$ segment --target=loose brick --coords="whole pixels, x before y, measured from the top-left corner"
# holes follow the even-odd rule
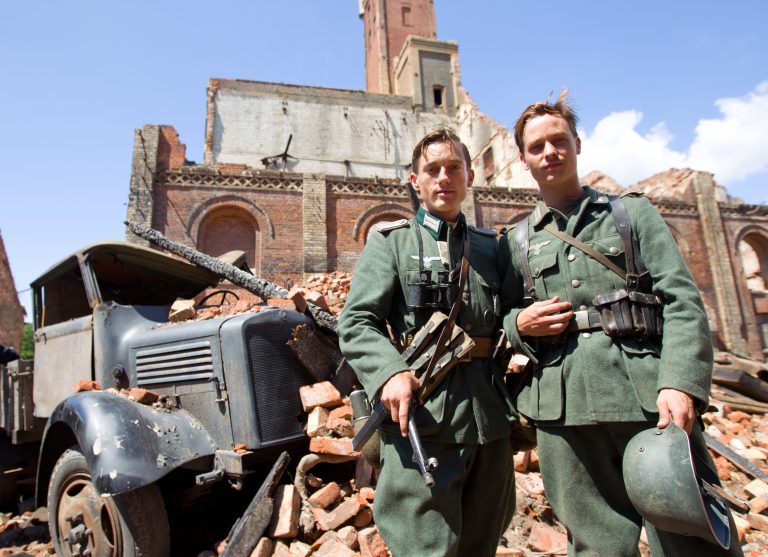
[[[353,523],[355,528],[361,529],[366,527],[370,525],[373,521],[373,510],[368,506],[364,506],[358,513],[355,517]]]
[[[269,557],[272,555],[274,548],[274,544],[272,540],[266,537],[261,537],[256,546],[251,553],[249,557]]]
[[[342,502],[336,507],[329,511],[317,508],[312,508],[312,512],[316,520],[319,530],[324,531],[333,530],[350,521],[359,513],[362,507],[361,503],[355,498],[351,498]]]
[[[340,499],[341,493],[339,486],[336,482],[331,482],[318,490],[310,496],[308,500],[310,505],[314,507],[325,509],[334,504]]]
[[[179,322],[192,319],[196,316],[195,304],[194,300],[182,299],[177,299],[172,305],[169,312],[169,321],[174,322]]]
[[[157,394],[142,388],[131,388],[129,391],[128,397],[133,400],[141,404],[147,405],[151,405],[159,399],[159,395]]]
[[[312,553],[313,556],[318,557],[353,557],[357,555],[356,552],[348,547],[338,539],[330,539],[323,543],[317,550]]]
[[[316,407],[320,406],[325,407],[333,407],[341,404],[341,396],[338,390],[328,381],[325,381],[301,387],[299,392],[303,407],[306,412],[309,412]]]
[[[328,435],[330,432],[327,426],[328,418],[328,410],[321,406],[316,407],[308,414],[306,430],[307,436],[311,438]]]
[[[763,495],[768,496],[768,484],[760,479],[755,479],[748,483],[743,489],[752,496],[757,497]]]
[[[298,540],[293,540],[290,544],[289,548],[290,552],[293,557],[306,557],[311,554],[311,550],[309,544],[307,544]]]
[[[327,429],[331,431],[336,435],[340,437],[345,437],[354,438],[354,429],[350,419],[343,417],[329,417],[327,421]]]
[[[768,495],[760,495],[749,501],[750,510],[754,513],[758,513],[759,514],[768,509]]]
[[[746,518],[751,528],[765,532],[768,532],[768,516],[751,512],[748,513]]]
[[[286,297],[293,301],[297,311],[304,313],[307,308],[307,303],[305,299],[303,294],[305,291],[305,289],[294,287],[288,293]]]
[[[536,522],[531,529],[528,539],[528,544],[533,550],[549,554],[563,552],[567,546],[567,539],[566,535],[545,524],[540,522]]]
[[[360,452],[352,450],[352,439],[348,438],[337,439],[326,437],[317,437],[310,440],[309,450],[313,452],[321,454],[329,454],[354,457],[360,457]]]
[[[99,382],[91,380],[82,380],[73,386],[74,392],[84,392],[97,390],[103,390]]]
[[[329,412],[329,419],[343,419],[352,420],[352,411],[351,406],[348,399],[344,399],[343,403],[342,405],[332,409]]]
[[[349,548],[353,550],[358,547],[357,532],[356,527],[349,525],[341,528],[337,531],[338,539],[345,545]]]
[[[273,538],[295,538],[298,533],[298,528],[301,500],[296,488],[292,485],[280,485],[275,489],[274,506],[272,518],[266,534]]]
[[[388,557],[388,550],[376,527],[373,526],[359,531],[358,534],[358,542],[359,544],[361,557]]]
[[[305,296],[306,301],[311,303],[317,306],[326,311],[330,311],[326,300],[324,296],[320,293],[316,291],[309,291]]]

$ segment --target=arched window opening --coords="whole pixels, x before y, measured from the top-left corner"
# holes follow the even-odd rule
[[[252,216],[244,210],[236,207],[221,207],[212,211],[206,215],[200,225],[198,243],[201,251],[216,257],[233,250],[241,250],[245,252],[248,266],[258,275],[261,267],[261,236],[258,224]]]
[[[768,241],[755,234],[749,234],[742,239],[738,245],[738,249],[741,260],[745,278],[749,290],[755,292],[763,292],[767,290],[766,285],[768,282],[766,275],[768,267]]]

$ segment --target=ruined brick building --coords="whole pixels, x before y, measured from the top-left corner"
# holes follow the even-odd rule
[[[0,344],[19,350],[23,332],[24,310],[16,293],[15,286],[2,236],[0,234]]]
[[[160,230],[170,238],[215,255],[234,249],[243,249],[255,274],[284,285],[300,281],[306,273],[353,269],[372,224],[412,215],[405,187],[412,147],[424,133],[442,124],[454,127],[469,146],[476,178],[464,207],[469,222],[496,230],[530,212],[537,199],[535,184],[519,162],[518,151],[509,130],[481,112],[462,86],[457,43],[437,39],[433,0],[360,0],[360,16],[363,22],[366,70],[366,92],[216,78],[209,80],[203,164],[188,163],[184,146],[172,126],[148,125],[136,130],[127,218]],[[702,291],[717,347],[762,360],[768,345],[768,206],[744,204],[729,197],[707,172],[672,170],[632,186],[647,193],[667,221]],[[609,193],[622,189],[608,177],[593,173],[584,180]]]

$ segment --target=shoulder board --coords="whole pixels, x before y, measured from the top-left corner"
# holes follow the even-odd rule
[[[380,222],[375,224],[374,227],[378,232],[383,233],[403,227],[407,225],[409,221],[406,219],[400,219],[396,221],[386,222]]]
[[[495,230],[484,228],[478,227],[473,225],[469,225],[468,228],[472,231],[479,234],[490,237],[494,238],[499,234]]]
[[[620,194],[620,197],[643,197],[645,193],[638,191],[625,191]]]

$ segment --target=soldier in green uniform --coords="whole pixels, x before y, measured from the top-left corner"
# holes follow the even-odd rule
[[[626,444],[638,432],[651,427],[667,428],[672,420],[689,434],[694,451],[711,465],[696,416],[707,408],[713,355],[707,317],[699,293],[670,232],[656,209],[640,194],[626,194],[617,201],[578,182],[577,159],[581,147],[576,128],[576,118],[563,92],[555,103],[541,102],[526,107],[514,127],[521,160],[539,185],[542,198],[530,216],[506,233],[499,248],[505,275],[501,291],[505,307],[504,328],[515,351],[531,358],[516,400],[517,411],[535,422],[541,469],[546,493],[556,513],[568,529],[569,555],[625,557],[638,555],[637,547],[643,520],[628,498],[622,475],[622,457]],[[730,552],[699,538],[667,533],[645,524],[653,556],[741,555],[734,530]],[[617,292],[631,290],[642,303],[634,307],[649,318],[645,332],[614,322],[612,311],[630,299]],[[622,238],[617,225],[627,222],[631,237]],[[613,336],[616,326],[624,336]],[[581,248],[564,238],[576,239]],[[597,310],[608,308],[609,317]],[[602,329],[606,322],[611,336]]]
[[[492,338],[500,326],[498,247],[495,231],[468,226],[460,208],[473,179],[468,149],[451,130],[438,130],[425,136],[414,148],[410,182],[422,202],[415,219],[377,224],[369,235],[356,269],[338,328],[342,350],[371,399],[379,399],[392,415],[381,427],[381,473],[378,480],[374,516],[380,532],[394,556],[433,556],[494,555],[500,537],[514,512],[514,480],[510,426],[512,406],[500,374],[493,366],[491,356]],[[458,364],[413,414],[426,454],[439,460],[433,488],[427,487],[412,457],[412,448],[407,437],[408,415],[418,381],[389,337],[388,327],[395,338],[425,323],[434,310],[426,308],[407,311],[408,291],[427,269],[435,281],[438,272],[453,270],[462,261],[465,239],[469,241],[469,270],[456,323],[477,342],[469,361]]]

